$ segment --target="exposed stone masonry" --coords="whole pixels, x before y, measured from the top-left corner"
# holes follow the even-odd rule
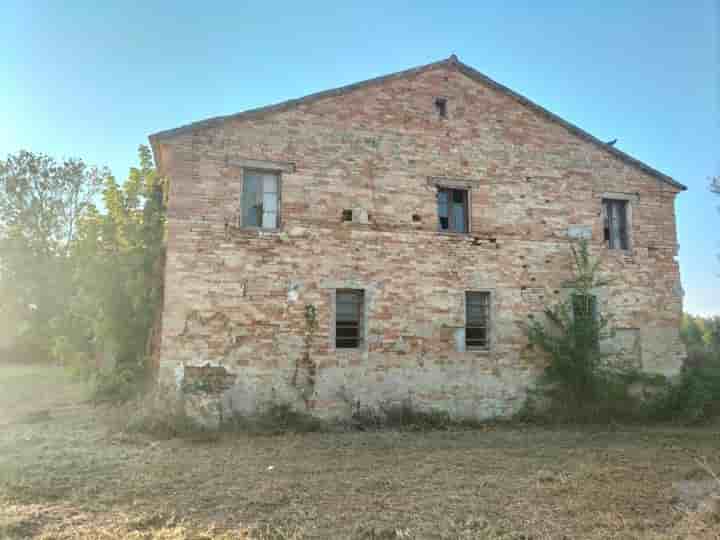
[[[613,346],[617,355],[651,373],[676,374],[685,354],[678,335],[682,308],[673,202],[681,188],[582,137],[499,89],[469,76],[452,60],[257,115],[231,117],[152,137],[157,163],[171,180],[160,379],[180,383],[199,366],[221,366],[218,399],[242,412],[252,412],[270,403],[291,403],[321,416],[348,416],[353,406],[372,406],[411,398],[418,406],[441,408],[454,415],[482,418],[512,414],[522,405],[526,390],[544,367],[530,350],[520,324],[566,293],[562,283],[571,276],[570,241],[586,236],[612,283],[598,292],[599,309],[612,311],[619,339]],[[281,170],[280,228],[272,232],[239,227],[243,169],[249,163]],[[333,290],[364,289],[367,324],[363,348],[335,350]],[[463,352],[465,290],[469,290],[491,291],[491,350]],[[470,233],[438,233],[436,186],[461,181],[470,191]],[[603,246],[601,200],[608,193],[625,194],[631,203],[630,251],[610,250]],[[311,398],[292,383],[306,343],[305,305],[316,305],[318,326],[309,355],[316,369]],[[446,119],[440,116],[433,103],[438,95],[446,98]]]

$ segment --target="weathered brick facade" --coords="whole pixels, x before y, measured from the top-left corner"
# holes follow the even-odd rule
[[[526,390],[544,366],[529,349],[520,323],[563,295],[563,282],[571,275],[570,244],[573,237],[591,234],[591,247],[612,283],[598,293],[599,308],[614,313],[617,355],[651,372],[676,374],[685,354],[678,337],[681,303],[673,200],[683,186],[570,125],[452,58],[441,62],[275,106],[198,123],[150,137],[159,167],[171,180],[160,370],[160,380],[209,386],[226,407],[249,413],[269,403],[291,403],[322,416],[348,416],[353,407],[373,406],[410,398],[419,406],[441,408],[454,415],[481,418],[510,414],[521,406]],[[243,174],[256,169],[280,173],[280,224],[277,230],[243,229],[239,219]],[[363,339],[358,349],[335,349],[335,294],[338,289],[364,290]],[[490,292],[490,343],[487,351],[465,351],[465,291]],[[438,186],[468,189],[470,222],[468,234],[438,233]],[[603,240],[602,198],[627,200],[629,250],[608,249]],[[317,330],[308,341],[306,305],[317,308]],[[199,373],[211,373],[210,384],[193,379]],[[445,98],[445,118],[435,100]]]

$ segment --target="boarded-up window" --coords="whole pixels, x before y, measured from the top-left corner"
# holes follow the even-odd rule
[[[627,250],[629,248],[628,235],[627,200],[603,199],[604,240],[607,246],[611,249]]]
[[[468,232],[468,191],[461,189],[440,188],[437,195],[438,203],[439,230],[442,231],[462,233]]]
[[[255,227],[267,229],[274,229],[278,227],[279,221],[279,175],[275,173],[246,170],[243,176],[242,211],[242,227]]]
[[[336,323],[335,334],[336,348],[358,348],[362,340],[362,328],[364,296],[364,290],[341,289],[336,291]]]
[[[466,303],[465,345],[467,349],[489,349],[490,320],[490,292],[466,292]]]

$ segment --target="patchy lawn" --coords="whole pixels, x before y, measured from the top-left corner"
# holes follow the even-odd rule
[[[216,442],[158,441],[110,432],[103,412],[81,403],[82,389],[57,368],[7,366],[0,366],[0,540],[23,538],[97,538],[178,539],[253,538],[261,539],[350,538],[365,539],[578,538],[720,538],[720,521],[684,512],[677,496],[677,483],[710,479],[695,460],[705,457],[712,468],[720,471],[720,434],[717,429],[646,428],[585,429],[495,428],[482,431],[335,433],[270,436],[229,435]]]

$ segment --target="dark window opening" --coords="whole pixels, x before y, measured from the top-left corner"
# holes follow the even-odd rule
[[[468,232],[468,190],[456,189],[440,188],[437,195],[438,203],[439,230],[442,231],[462,233]]]
[[[627,201],[623,200],[607,199],[603,199],[603,227],[604,241],[607,247],[611,249],[627,250],[629,246],[628,236]]]
[[[441,118],[447,118],[447,98],[436,97],[434,102],[436,110],[438,114]]]
[[[352,221],[353,217],[353,213],[351,209],[346,209],[342,211],[342,221],[346,222],[351,221]]]
[[[335,336],[336,348],[359,348],[362,338],[362,327],[364,296],[364,291],[360,290],[349,290],[338,290],[336,293],[336,329]]]
[[[413,214],[412,217],[412,221],[415,222],[420,222],[421,220],[421,218],[419,214]]]
[[[466,349],[489,349],[490,312],[490,292],[466,292],[466,313],[465,336],[465,343]]]
[[[599,327],[597,323],[598,319],[597,302],[595,295],[585,294],[573,294],[572,299],[572,309],[574,321],[573,339],[579,348],[596,349],[599,345]]]
[[[245,227],[255,227],[269,229],[274,229],[278,227],[279,219],[279,174],[256,171],[244,171],[243,178],[243,189],[241,201],[241,224]]]
[[[576,320],[588,320],[593,321],[597,319],[597,301],[595,295],[581,294],[573,294],[572,299],[573,315]]]

